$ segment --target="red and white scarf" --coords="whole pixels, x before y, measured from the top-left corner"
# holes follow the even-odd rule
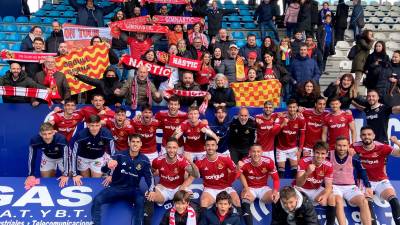
[[[132,84],[132,103],[131,108],[134,110],[138,109],[137,108],[138,91],[139,90],[137,80],[137,78],[134,78]],[[151,105],[152,103],[151,85],[151,83],[149,79],[147,77],[146,84],[146,95],[148,99],[148,104]]]
[[[45,67],[43,68],[45,75],[44,79],[43,84],[51,89],[50,96],[51,99],[61,99],[61,97],[58,91],[56,80],[53,75],[57,72],[57,68],[50,70]]]
[[[30,88],[21,87],[5,86],[0,86],[0,96],[18,96],[25,97],[38,98],[42,99],[46,101],[51,105],[52,104],[50,96],[48,90],[44,89]]]
[[[197,224],[196,219],[196,213],[194,209],[190,206],[188,206],[187,211],[188,215],[187,218],[186,225],[195,225]],[[175,218],[175,216],[176,210],[174,206],[173,208],[171,208],[169,216],[169,225],[176,225]]]
[[[188,97],[204,97],[209,93],[205,91],[192,91],[182,90],[170,89],[164,91],[164,95],[166,98],[170,98],[173,95]],[[199,108],[199,112],[203,114],[204,114],[208,106],[208,101],[205,97],[202,103]]]

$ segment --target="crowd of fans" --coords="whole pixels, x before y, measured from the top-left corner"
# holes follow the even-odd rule
[[[123,199],[129,199],[135,202],[135,224],[151,224],[153,203],[161,204],[172,199],[175,206],[165,214],[161,224],[196,224],[239,224],[241,219],[248,225],[252,224],[250,205],[256,198],[273,205],[271,224],[319,224],[313,204],[325,205],[327,224],[334,224],[336,216],[340,225],[344,225],[343,199],[360,208],[362,224],[377,224],[372,199],[373,192],[390,203],[395,223],[400,225],[400,207],[395,192],[386,175],[385,160],[388,155],[400,156],[400,152],[389,146],[387,132],[389,115],[400,112],[398,73],[400,60],[400,51],[395,51],[390,58],[386,53],[385,42],[373,39],[373,31],[365,29],[363,10],[359,0],[353,0],[353,11],[349,16],[349,6],[340,0],[334,13],[326,1],[320,11],[315,0],[307,0],[284,2],[284,22],[287,37],[279,37],[275,22],[281,13],[275,0],[264,0],[256,7],[254,0],[248,3],[255,9],[254,20],[259,26],[262,39],[261,46],[257,46],[257,34],[248,33],[245,45],[240,48],[221,25],[224,15],[240,13],[239,9],[221,9],[214,0],[209,8],[205,0],[191,0],[185,5],[169,5],[129,0],[103,8],[97,6],[90,0],[82,5],[73,0],[68,0],[77,13],[77,24],[95,27],[105,27],[104,16],[117,9],[113,22],[146,15],[168,15],[207,18],[207,23],[202,22],[191,25],[170,25],[167,34],[136,33],[123,31],[109,43],[98,36],[92,38],[90,46],[105,42],[109,50],[110,66],[99,80],[75,72],[76,79],[94,86],[94,90],[72,96],[66,76],[55,68],[55,57],[48,57],[41,63],[27,63],[11,62],[10,71],[0,78],[0,86],[29,87],[44,89],[49,88],[49,80],[55,82],[59,98],[55,102],[63,104],[63,109],[56,107],[51,118],[41,126],[39,135],[31,140],[29,155],[29,176],[26,181],[27,186],[34,184],[36,155],[39,150],[43,152],[40,172],[43,177],[55,177],[57,168],[61,171],[60,186],[65,186],[71,176],[75,185],[82,185],[82,177],[105,177],[104,186],[111,186],[99,193],[93,200],[92,215],[94,224],[101,224],[101,205]],[[246,107],[240,108],[237,116],[230,118],[226,110],[236,105],[235,94],[229,84],[236,82],[250,82],[275,79],[282,83],[281,100],[287,104],[287,112],[276,113],[271,101],[265,102],[262,114],[251,116]],[[344,32],[348,27],[353,30],[356,43],[349,56],[353,61],[351,74],[344,74],[322,91],[319,85],[320,77],[326,73],[326,63],[329,56],[334,55],[336,42],[344,40]],[[134,69],[118,63],[123,54],[155,64],[166,65],[157,56],[156,51],[165,51],[172,55],[201,61],[201,71],[184,70],[165,65],[173,70],[170,79],[151,74],[145,66]],[[69,54],[60,23],[54,20],[52,34],[45,40],[40,26],[34,26],[21,44],[21,51],[40,53],[49,52],[64,56]],[[204,189],[197,208],[190,201],[190,185],[194,178],[203,178]],[[352,113],[348,110],[352,105],[365,113],[368,126],[356,131]],[[36,107],[42,100],[18,96],[3,96],[4,103],[29,103]],[[165,90],[207,91],[206,96],[164,96]],[[200,119],[199,107],[205,100],[214,113],[214,118]],[[293,187],[279,188],[279,179],[285,177],[294,178]],[[142,112],[131,120],[126,115],[126,106]],[[145,195],[138,190],[138,183],[143,177],[149,187]],[[236,178],[241,181],[244,190],[239,194],[231,187]],[[156,129],[163,130],[161,150],[157,150]],[[356,186],[353,170],[366,188],[365,193]],[[163,110],[153,115],[154,105],[168,106],[168,110]],[[366,98],[360,92],[361,80],[368,89]],[[86,122],[88,128],[75,132],[80,122]],[[273,178],[273,187],[267,187],[268,175]],[[153,176],[160,176],[160,182],[155,185]],[[90,104],[77,110],[77,103]],[[400,144],[396,137],[391,137],[392,143]],[[285,173],[287,160],[291,169]],[[180,111],[181,106],[188,108],[187,112]],[[356,142],[358,133],[362,141]]]

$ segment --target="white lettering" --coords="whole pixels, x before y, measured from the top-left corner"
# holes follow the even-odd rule
[[[45,210],[40,210],[42,214],[42,215],[44,219],[47,215],[48,214],[52,211],[51,210],[43,211]]]
[[[43,207],[48,206],[54,206],[52,199],[48,190],[47,187],[43,186],[35,186],[30,189],[19,199],[12,205],[22,207],[26,206],[27,204],[31,204],[35,203],[39,204]],[[38,197],[37,198],[34,196],[38,195]]]
[[[222,172],[221,174],[217,175],[219,174],[214,174],[207,176],[205,176],[205,179],[212,180],[219,180],[223,178],[224,176],[224,175]]]
[[[61,216],[61,218],[66,217],[67,211],[65,210],[57,210],[55,216],[56,218],[60,218]]]
[[[12,200],[13,196],[14,195],[7,195],[1,194],[0,197],[0,206],[2,206],[10,204]],[[6,186],[0,186],[0,193],[13,193],[14,191],[14,189],[10,187]]]
[[[11,212],[10,210],[5,210],[1,215],[0,213],[0,218],[7,217],[11,218],[12,217]]]

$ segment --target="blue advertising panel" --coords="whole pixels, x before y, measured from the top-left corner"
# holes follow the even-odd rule
[[[90,224],[91,220],[90,210],[93,197],[103,188],[100,179],[83,179],[84,186],[68,186],[62,189],[58,187],[58,183],[56,179],[41,179],[41,184],[32,188],[27,191],[24,188],[24,178],[0,178],[0,224],[29,225],[85,225]],[[132,214],[133,209],[128,203],[118,202],[118,203],[107,205],[103,208],[103,225],[126,225],[131,224]],[[258,201],[250,207],[254,216],[254,225],[261,225],[270,224],[271,218],[270,205],[266,205]],[[375,198],[375,210],[379,224],[384,225],[394,224],[390,207],[388,203]],[[360,217],[358,209],[347,206],[345,208],[346,212],[347,224],[357,225],[361,224]],[[156,206],[153,218],[153,225],[158,225],[162,217],[166,210],[172,207],[172,202],[168,202],[163,206]],[[191,187],[194,192],[194,201],[198,200],[202,190],[201,180],[196,180]],[[318,217],[321,225],[325,223],[325,211],[323,207],[317,207]],[[238,192],[241,190],[239,182],[235,182],[234,187]],[[395,189],[400,188],[400,181],[393,181]],[[288,185],[291,180],[283,180],[281,185]]]

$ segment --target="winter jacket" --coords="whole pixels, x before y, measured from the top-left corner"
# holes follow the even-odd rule
[[[299,54],[300,52],[300,46],[305,43],[303,40],[300,40],[295,38],[291,43],[292,55],[295,56]]]
[[[19,77],[15,82],[12,77],[12,73],[8,70],[5,75],[1,77],[0,78],[0,86],[6,86],[32,88],[46,89],[47,87],[36,82],[32,79],[23,71],[19,74]],[[30,103],[32,99],[30,98],[18,96],[2,96],[4,104],[5,103]]]
[[[313,27],[318,24],[319,24],[318,9],[318,5],[319,5],[318,1],[312,0],[310,0],[311,12],[311,23],[312,27]]]
[[[271,2],[267,4],[263,1],[262,2],[257,8],[254,15],[254,21],[258,21],[258,23],[261,23],[270,21],[276,16],[279,14],[279,9],[277,5]]]
[[[138,89],[137,94],[138,92],[137,101],[137,106],[140,106],[148,103],[148,99],[146,94],[147,82],[146,80],[142,81],[143,80],[137,80],[138,88],[137,86]],[[121,89],[119,97],[120,96],[124,96],[126,101],[127,106],[132,104],[132,86],[134,77],[130,77],[124,84]],[[157,90],[152,82],[150,85],[152,100],[158,103],[162,101],[162,97],[158,98],[154,95],[157,91]]]
[[[216,8],[218,9],[214,10],[211,8],[209,8],[206,13],[205,13],[208,19],[208,34],[209,36],[213,36],[217,35],[222,26],[222,23],[223,17],[234,13],[238,13],[238,10],[234,9],[222,9]]]
[[[377,90],[379,95],[381,99],[390,91],[392,84],[389,80],[390,76],[391,78],[395,72],[393,69],[392,64],[390,61],[384,60],[386,61],[381,61],[378,65],[374,64],[370,66],[368,71],[367,76],[364,82],[365,86],[369,89],[373,89]]]
[[[324,23],[324,19],[327,14],[330,14],[332,19],[332,21],[333,21],[335,17],[334,18],[334,14],[332,10],[328,8],[327,10],[321,9],[318,13],[318,25],[322,25]]]
[[[177,212],[176,211],[174,220],[175,218],[174,224],[177,225],[187,225],[187,220],[188,214],[186,213],[182,215]],[[171,209],[168,209],[164,214],[159,225],[170,225],[170,213]],[[200,216],[200,212],[199,207],[194,204],[191,201],[190,204],[195,211],[196,213],[196,220],[199,221]]]
[[[359,25],[361,21],[364,21],[364,12],[363,8],[361,4],[361,1],[359,1],[358,4],[354,5],[350,20],[350,28],[354,29],[356,26],[362,28]]]
[[[226,107],[232,107],[236,105],[235,96],[234,91],[229,87],[225,88],[211,88],[209,91],[209,92],[211,94],[211,98],[208,105],[213,106],[214,103],[226,103]]]
[[[28,33],[28,34],[21,42],[20,51],[29,52],[33,51],[33,41],[34,37],[32,33]]]
[[[291,3],[288,7],[285,13],[284,24],[286,25],[288,23],[297,23],[298,21],[298,17],[300,9],[300,4],[298,3]]]
[[[364,70],[364,66],[366,62],[366,60],[373,45],[373,41],[369,42],[362,38],[360,38],[356,41],[356,45],[357,53],[354,58],[352,63],[352,67],[351,71],[352,73],[359,72],[363,72]]]
[[[296,94],[295,98],[299,106],[307,108],[314,108],[315,106],[316,100],[319,96],[314,97],[314,96],[299,94],[301,93],[296,93]]]
[[[231,44],[235,44],[236,43],[228,38],[226,38],[228,39],[224,41],[224,40],[217,39],[215,43],[215,44],[210,43],[209,48],[209,52],[213,53],[216,48],[220,48],[222,53],[222,57],[225,58],[229,58],[229,47]]]
[[[215,207],[212,208],[207,210],[204,214],[204,216],[201,216],[199,225],[240,225],[240,217],[236,210],[236,209],[231,208],[227,214],[226,215],[225,219],[221,222],[219,220],[216,209]]]
[[[365,72],[369,71],[372,67],[376,66],[376,62],[378,61],[382,61],[385,62],[390,63],[390,59],[388,55],[385,53],[378,53],[374,51],[373,53],[369,54],[366,60],[366,62],[364,66],[364,70]]]
[[[186,107],[191,106],[196,102],[196,105],[199,106],[202,104],[204,97],[193,97],[179,96],[179,101],[181,105]],[[200,86],[196,83],[195,82],[188,87],[186,87],[180,80],[174,87],[174,89],[178,90],[191,91],[201,91]]]
[[[105,105],[110,106],[114,105],[117,103],[122,103],[123,99],[122,97],[118,97],[114,95],[114,91],[118,88],[121,88],[122,86],[121,82],[119,81],[117,77],[113,78],[108,78],[104,76],[102,79],[96,79],[89,77],[85,75],[77,75],[76,78],[85,83],[96,87],[93,91],[97,94],[102,94],[105,98]],[[108,72],[106,70],[105,74]]]
[[[261,48],[256,45],[254,46],[249,46],[247,43],[246,45],[241,48],[240,47],[239,54],[239,55],[246,58],[246,59],[248,58],[248,54],[251,52],[256,52],[257,54],[257,61],[261,61],[263,57],[261,57]]]
[[[298,84],[300,84],[308,80],[312,80],[316,82],[317,83],[319,83],[319,79],[321,74],[316,61],[313,59],[308,58],[310,57],[302,57],[299,55],[293,59],[290,68],[290,72],[294,80],[295,79],[296,80]]]
[[[327,35],[325,24],[323,24],[319,26],[317,30],[317,35],[318,48],[321,52],[325,52],[325,48]],[[331,41],[329,45],[329,54],[327,55],[334,55],[335,53],[335,32],[333,27],[331,23],[330,28],[331,26]]]
[[[312,14],[311,7],[311,3],[309,2],[305,2],[305,3],[301,5],[299,13],[297,23],[298,21],[297,27],[299,31],[311,31],[311,12]]]
[[[336,14],[334,24],[335,29],[346,29],[347,27],[347,20],[349,12],[349,6],[344,3],[344,1],[339,1],[339,2],[337,6]]]
[[[229,57],[230,58],[225,58],[222,62],[220,66],[216,68],[217,73],[221,73],[225,75],[227,78],[229,83],[236,82],[236,59]],[[238,57],[240,57],[239,55]]]
[[[229,148],[241,151],[246,151],[255,143],[256,131],[256,123],[254,118],[250,116],[246,124],[242,125],[240,121],[239,120],[238,116],[234,116],[229,128]]]
[[[97,27],[104,27],[104,22],[103,18],[108,14],[114,11],[118,6],[117,4],[113,4],[109,6],[105,7],[99,7],[95,5],[94,6],[94,10],[88,10],[86,6],[86,4],[79,4],[78,5],[77,0],[69,0],[70,4],[77,12],[77,24],[79,25],[83,25],[87,26],[88,24],[89,18],[89,14],[93,13]]]
[[[46,47],[46,51],[50,53],[57,53],[58,51],[59,44],[64,42],[64,40],[63,31],[61,30],[58,32],[56,32],[52,31],[50,36],[46,41],[45,45]]]
[[[324,96],[328,98],[327,103],[327,105],[328,107],[332,99],[337,97],[341,103],[341,109],[349,109],[349,108],[351,104],[354,99],[350,97],[350,91],[348,91],[345,95],[341,96],[338,96],[337,93],[337,86],[335,83],[331,83],[325,90],[324,93],[323,91]]]
[[[223,153],[227,150],[229,150],[229,139],[228,135],[230,123],[231,122],[227,115],[225,118],[226,119],[222,122],[219,122],[217,118],[215,118],[209,121],[210,122],[209,125],[210,129],[220,138],[218,143],[218,147],[217,152],[219,153]]]
[[[55,72],[53,75],[54,79],[55,79],[59,95],[60,95],[62,100],[63,100],[67,99],[71,97],[71,93],[69,85],[65,75],[61,72]],[[46,76],[44,72],[42,71],[38,73],[35,76],[34,80],[38,83],[44,85],[45,76]]]
[[[302,196],[297,198],[302,200],[298,204],[294,213],[294,223],[288,222],[288,212],[283,207],[281,201],[279,201],[276,203],[272,204],[272,216],[271,225],[293,225],[291,224],[298,225],[319,225],[318,218],[315,209],[313,205],[312,200],[311,201],[305,193],[299,192],[298,195],[300,194]]]

